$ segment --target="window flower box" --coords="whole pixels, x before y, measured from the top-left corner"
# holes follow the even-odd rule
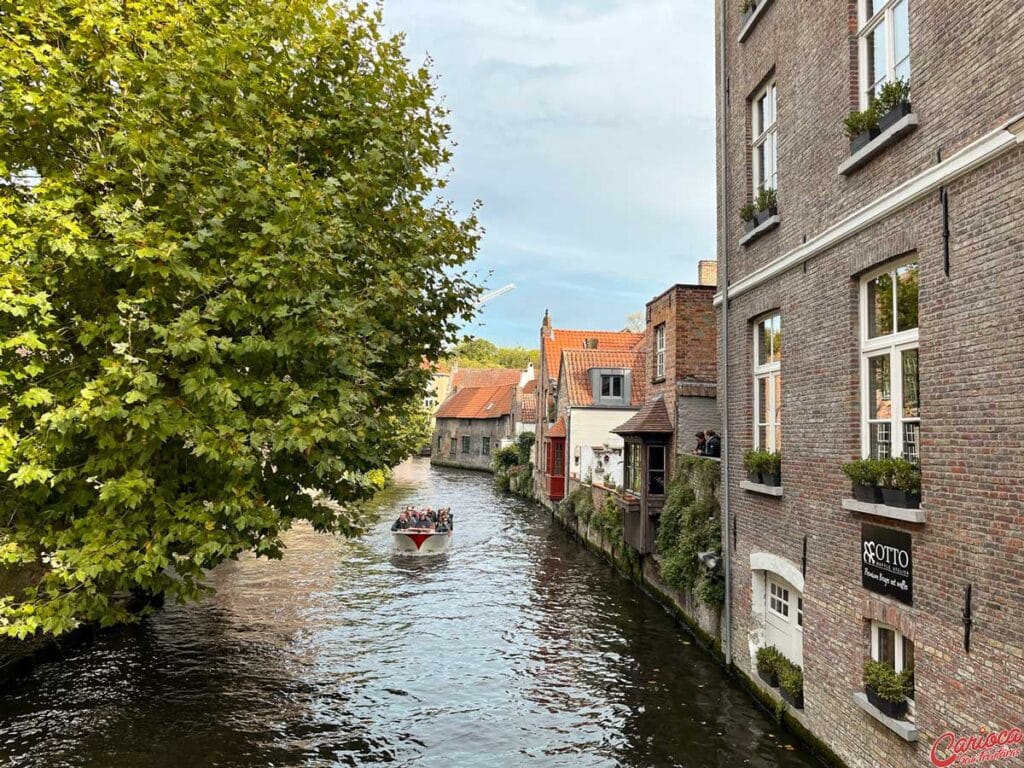
[[[908,708],[908,703],[906,699],[895,702],[886,700],[880,697],[876,690],[873,686],[866,685],[865,690],[869,703],[881,712],[887,716],[897,720],[904,719]]]
[[[850,155],[854,154],[864,147],[881,134],[881,130],[876,126],[865,129],[861,131],[854,136],[850,138]]]
[[[855,499],[862,502],[874,504],[879,504],[883,503],[883,499],[881,490],[878,486],[860,483],[854,483],[852,486],[852,492]]]
[[[758,2],[744,2],[743,21],[743,26],[746,26],[757,11]]]
[[[910,509],[916,509],[920,508],[921,498],[920,492],[915,492],[901,489],[889,488],[880,488],[883,502],[886,506]]]
[[[779,681],[778,670],[780,665],[784,658],[779,650],[774,646],[767,646],[758,649],[756,655],[756,667],[758,675],[769,687],[776,688],[779,686]]]
[[[878,130],[880,134],[891,128],[899,121],[911,114],[912,110],[910,101],[901,101],[879,116],[878,121]]]

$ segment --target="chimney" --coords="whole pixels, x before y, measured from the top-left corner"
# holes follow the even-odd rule
[[[594,350],[598,349],[598,338],[588,338],[584,340],[584,349]]]
[[[717,286],[717,260],[700,260],[698,263],[698,284],[702,286]]]
[[[535,372],[534,365],[531,361],[525,370],[521,372],[519,384],[520,388],[524,387],[527,383],[535,378]]]

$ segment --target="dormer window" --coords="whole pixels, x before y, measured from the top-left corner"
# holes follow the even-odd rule
[[[604,399],[610,398],[621,399],[622,397],[624,376],[620,374],[605,374],[601,376],[601,398]]]
[[[594,406],[631,406],[631,380],[632,374],[629,369],[607,368],[594,368],[589,371],[593,402]]]

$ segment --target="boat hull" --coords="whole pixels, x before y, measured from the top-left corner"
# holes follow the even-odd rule
[[[393,535],[393,548],[396,553],[415,555],[438,554],[446,552],[449,548],[453,532],[442,533],[430,532],[417,532],[395,531]]]

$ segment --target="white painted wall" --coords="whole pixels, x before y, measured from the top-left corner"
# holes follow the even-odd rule
[[[588,451],[586,463],[584,463],[584,447],[601,449],[606,445],[610,448],[620,448],[620,459],[618,477],[615,481],[618,486],[622,484],[621,461],[621,450],[624,444],[620,435],[611,434],[611,430],[623,424],[636,413],[636,409],[588,409],[572,408],[569,413],[569,439],[567,461],[570,476],[581,481],[586,479],[588,470],[592,472],[594,456],[592,450]]]

